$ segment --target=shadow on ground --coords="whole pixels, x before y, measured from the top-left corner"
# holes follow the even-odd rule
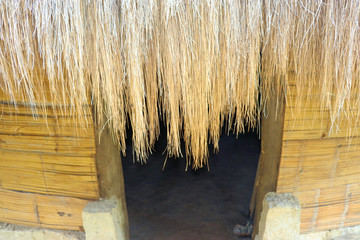
[[[128,146],[127,157],[123,158],[123,162],[127,203],[130,225],[131,240],[222,240],[241,239],[233,235],[232,230],[235,224],[246,224],[259,155],[260,149],[260,142],[256,133],[251,133],[244,135],[239,135],[237,139],[234,135],[227,136],[223,133],[220,143],[220,152],[209,157],[210,171],[203,169],[195,171],[190,170],[185,173],[185,159],[169,159],[163,172],[162,167],[165,159],[164,150],[166,146],[166,137],[161,137],[155,147],[155,152],[149,157],[147,165],[132,164],[131,146]],[[161,135],[166,136],[166,132]]]

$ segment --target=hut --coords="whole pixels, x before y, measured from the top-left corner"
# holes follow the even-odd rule
[[[82,211],[86,203],[103,199],[115,199],[118,208],[123,237],[129,237],[120,152],[125,153],[126,128],[131,125],[134,159],[144,164],[160,134],[160,126],[163,122],[167,131],[167,156],[182,156],[181,139],[185,142],[186,169],[206,167],[209,154],[208,145],[212,144],[217,152],[222,127],[237,133],[260,127],[261,152],[250,210],[252,214],[256,233],[261,214],[263,198],[267,192],[291,193],[299,199],[301,207],[301,233],[312,233],[360,225],[360,205],[357,197],[360,193],[360,155],[358,129],[359,120],[360,0],[330,0],[324,1],[302,0],[267,1],[263,0],[230,1],[150,0],[100,0],[77,1],[39,0],[2,0],[0,4],[0,201],[0,222],[59,229],[83,230]]]

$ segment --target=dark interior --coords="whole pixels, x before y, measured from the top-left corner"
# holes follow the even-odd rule
[[[166,154],[164,154],[166,143],[166,129],[162,129],[160,137],[152,154],[145,165],[138,163],[133,163],[133,159],[130,140],[128,144],[126,157],[123,157],[123,163],[126,197],[129,219],[131,240],[146,240],[150,239],[157,240],[198,240],[241,239],[233,234],[233,229],[235,224],[245,225],[248,219],[250,201],[255,179],[260,150],[260,141],[256,131],[245,134],[241,134],[237,137],[232,134],[223,133],[219,144],[220,150],[218,154],[210,153],[209,164],[210,170],[204,169],[185,171],[185,158],[172,158],[168,159],[164,171],[162,169]],[[130,134],[127,139],[132,139]]]

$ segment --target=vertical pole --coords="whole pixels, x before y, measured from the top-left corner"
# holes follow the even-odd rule
[[[274,90],[270,95],[266,104],[265,113],[261,117],[261,150],[257,172],[253,193],[250,206],[251,217],[254,219],[253,238],[258,232],[260,217],[262,210],[262,203],[265,196],[268,192],[276,192],[282,147],[283,130],[284,120],[285,100],[284,96],[277,96]]]
[[[107,127],[100,133],[99,127],[96,127],[95,130],[96,152],[96,164],[97,168],[100,191],[100,197],[105,200],[115,199],[118,205],[119,213],[119,223],[122,234],[121,239],[128,240],[129,238],[129,226],[125,194],[124,179],[120,151],[108,127]]]

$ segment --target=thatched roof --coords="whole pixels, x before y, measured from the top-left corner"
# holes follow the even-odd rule
[[[224,124],[238,133],[244,131],[244,126],[255,127],[267,98],[272,91],[278,94],[289,92],[289,72],[293,73],[298,99],[310,93],[321,96],[320,108],[329,108],[334,124],[342,111],[353,110],[354,115],[346,118],[351,122],[358,122],[359,87],[360,29],[359,24],[360,0],[286,0],[282,1],[256,0],[95,0],[80,1],[65,0],[1,0],[0,5],[0,86],[10,99],[36,104],[34,111],[52,102],[57,111],[71,111],[77,121],[84,122],[82,105],[90,101],[95,105],[98,124],[108,124],[116,135],[121,148],[125,148],[125,130],[127,122],[132,124],[134,150],[138,158],[144,160],[158,137],[160,120],[166,122],[168,143],[167,154],[180,156],[180,139],[185,139],[186,155],[193,158],[193,168],[201,167],[206,163],[209,142],[217,148],[221,129]]]

